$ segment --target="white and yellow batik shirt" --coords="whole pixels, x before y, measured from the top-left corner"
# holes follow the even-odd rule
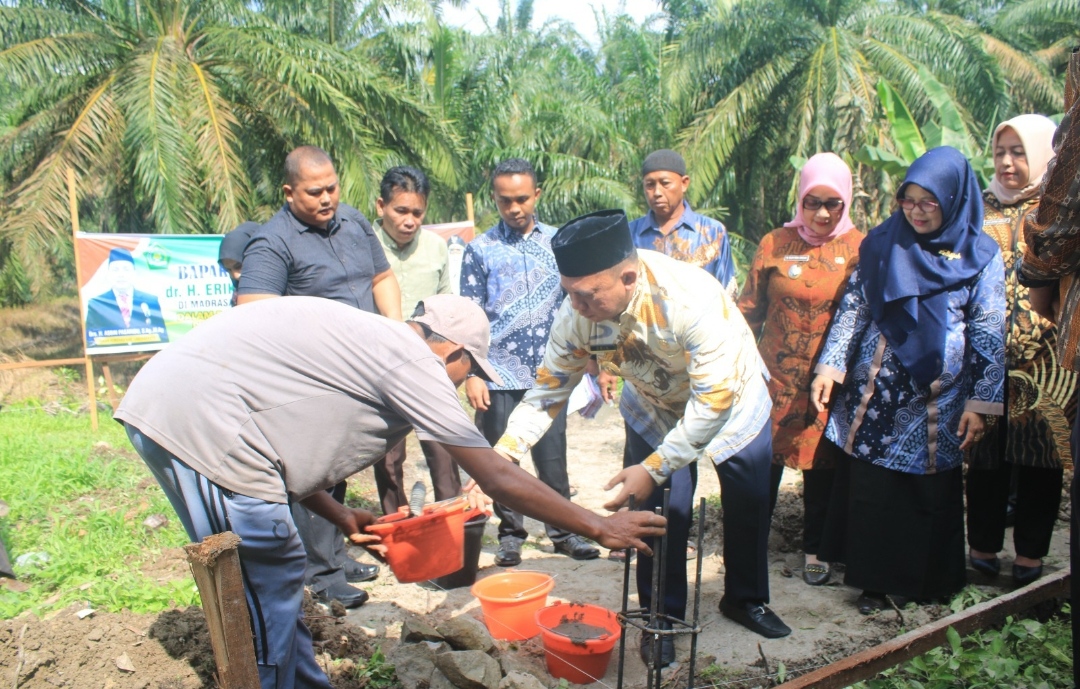
[[[640,265],[638,282],[627,309],[614,321],[592,323],[573,310],[569,299],[564,300],[556,316],[534,388],[528,391],[509,419],[507,430],[496,446],[519,461],[543,435],[583,375],[590,356],[595,354],[602,368],[625,379],[620,409],[629,426],[657,449],[643,464],[658,483],[703,455],[718,464],[749,444],[769,421],[771,404],[766,382],[768,374],[750,330],[725,288],[708,272],[652,251],[639,250]]]

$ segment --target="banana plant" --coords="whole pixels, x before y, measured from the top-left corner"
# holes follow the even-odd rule
[[[891,136],[890,147],[865,144],[853,155],[857,161],[877,170],[884,171],[896,184],[903,178],[911,164],[928,150],[941,146],[950,146],[957,149],[968,158],[984,186],[993,171],[992,158],[985,153],[988,147],[980,147],[967,124],[961,108],[946,88],[925,67],[919,66],[918,76],[936,113],[936,119],[919,126],[904,100],[886,80],[879,80],[876,87],[881,107],[890,125]]]

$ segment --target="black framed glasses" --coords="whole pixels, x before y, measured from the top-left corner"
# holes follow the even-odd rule
[[[839,212],[843,210],[845,206],[844,200],[838,198],[832,198],[824,200],[811,196],[805,196],[802,201],[802,208],[806,210],[816,211],[824,207],[828,212],[833,213]]]
[[[898,198],[897,201],[900,207],[905,211],[909,211],[916,207],[921,211],[928,214],[936,211],[941,207],[938,202],[930,200],[924,200],[916,202],[915,200],[906,198]]]

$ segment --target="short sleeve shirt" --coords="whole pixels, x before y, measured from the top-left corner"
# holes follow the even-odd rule
[[[282,296],[315,296],[330,299],[370,312],[376,312],[372,284],[374,276],[389,270],[390,266],[380,243],[370,223],[358,210],[342,203],[326,229],[312,227],[300,221],[290,210],[287,204],[255,233],[244,252],[243,267],[237,294],[272,294]]]
[[[149,361],[134,379],[114,417],[132,425],[214,483],[240,494],[277,503],[307,496],[331,486],[379,460],[413,428],[421,440],[477,448],[490,447],[464,411],[444,365],[410,326],[321,298],[289,297],[252,302],[214,316]]]
[[[386,232],[382,226],[376,228],[376,233],[385,251],[386,256],[398,282],[401,293],[402,314],[406,319],[413,313],[418,302],[433,295],[451,293],[449,277],[448,251],[446,242],[437,234],[429,230],[421,229],[412,240],[403,248],[398,247],[396,243]]]

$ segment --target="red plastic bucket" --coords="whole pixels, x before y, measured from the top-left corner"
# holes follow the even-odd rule
[[[554,678],[565,679],[571,683],[586,684],[600,680],[606,673],[614,646],[621,636],[621,628],[616,614],[604,608],[589,604],[560,602],[537,611],[535,615],[536,623],[541,631],[547,669]]]
[[[472,594],[480,600],[485,624],[493,638],[505,640],[522,640],[536,636],[540,631],[535,620],[535,613],[546,604],[547,596],[554,586],[554,578],[542,572],[510,570],[489,576],[476,582],[471,589]]]
[[[467,510],[468,498],[460,497],[426,506],[421,516],[411,517],[401,512],[382,517],[365,529],[370,533],[379,535],[387,549],[385,558],[396,578],[402,583],[411,583],[429,580],[461,570],[464,563],[464,521],[476,513]]]

